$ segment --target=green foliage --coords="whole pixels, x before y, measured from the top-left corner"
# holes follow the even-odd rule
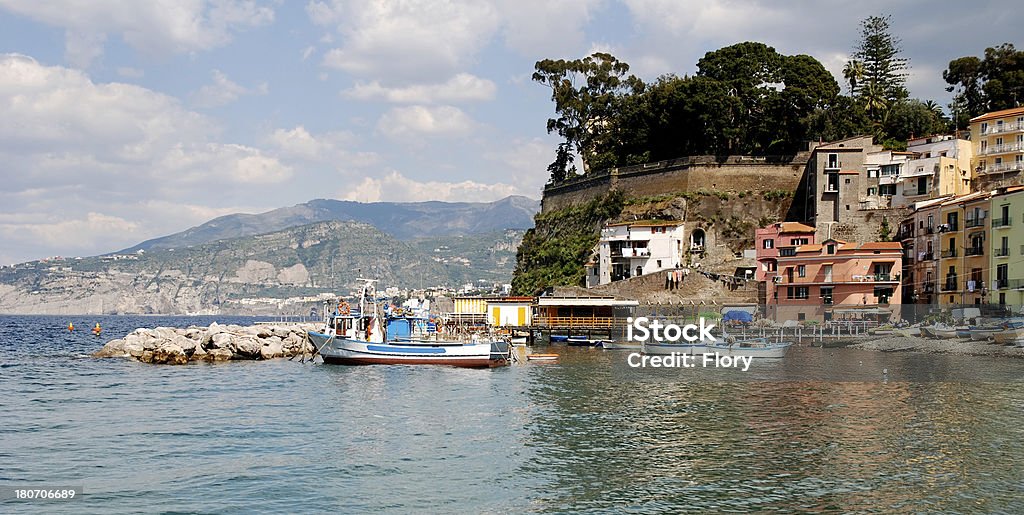
[[[807,133],[807,139],[821,141],[834,141],[858,135],[872,133],[872,123],[865,110],[863,104],[850,97],[838,96],[832,106],[817,109],[806,119]]]
[[[891,240],[892,231],[889,223],[887,217],[883,217],[883,218],[879,227],[879,241],[887,242]]]
[[[581,205],[539,214],[535,218],[535,227],[526,233],[516,255],[516,265],[512,282],[513,290],[516,294],[533,295],[549,286],[568,285],[582,285],[585,271],[584,266],[599,238],[602,225],[605,221],[618,216],[625,205],[624,196],[619,192],[612,192],[605,196]]]
[[[903,144],[904,148],[908,139],[942,133],[946,130],[947,124],[946,120],[931,107],[925,103],[915,99],[898,102],[891,108],[884,123],[884,130],[887,137]]]
[[[573,157],[568,143],[562,143],[557,146],[555,160],[549,165],[547,169],[550,175],[550,182],[554,184],[562,182],[568,178],[575,176],[577,172],[576,167],[572,165]]]
[[[547,59],[536,62],[532,80],[551,87],[557,118],[550,118],[547,123],[548,133],[556,132],[580,154],[585,174],[591,170],[590,162],[598,142],[606,138],[605,121],[612,117],[612,107],[617,96],[643,89],[643,83],[633,75],[625,76],[629,69],[628,64],[618,61],[613,55],[597,52],[588,57],[569,61]]]
[[[861,37],[856,46],[853,55],[854,60],[859,61],[863,69],[861,82],[856,92],[862,98],[869,97],[875,101],[892,104],[908,97],[906,86],[908,62],[906,58],[900,57],[900,40],[890,33],[891,16],[870,16],[861,22]],[[882,120],[880,116],[872,118],[877,121]]]
[[[762,198],[766,201],[775,201],[794,197],[794,192],[787,190],[769,190],[762,193]],[[761,225],[762,228],[765,225]]]
[[[951,92],[956,91],[953,102],[950,106],[956,117],[954,121],[957,127],[966,127],[968,119],[988,112],[1016,107],[1024,100],[1024,51],[1017,51],[1012,43],[1005,43],[999,46],[986,48],[983,58],[967,56],[951,60],[947,68],[943,73],[943,78],[949,85],[946,89]]]

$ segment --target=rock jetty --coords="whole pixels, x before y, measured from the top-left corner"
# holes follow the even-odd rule
[[[869,341],[849,346],[852,348],[888,352],[923,352],[979,356],[999,356],[1024,358],[1024,348],[998,345],[990,342],[983,342],[961,339],[928,339],[920,337],[896,336],[881,338],[875,338]]]
[[[242,326],[234,325],[220,325],[215,322],[208,327],[195,327],[181,328],[159,327],[153,329],[139,328],[122,338],[108,341],[102,349],[93,354],[94,357],[118,357],[135,359],[142,362],[160,364],[186,364],[191,361],[218,362],[232,360],[257,360],[296,356],[304,353],[311,354],[313,347],[306,337],[306,331],[318,328],[319,324],[273,325]]]

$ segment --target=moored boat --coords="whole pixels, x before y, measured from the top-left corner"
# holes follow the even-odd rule
[[[507,343],[502,341],[449,341],[438,339],[400,339],[389,338],[386,329],[387,325],[374,302],[372,281],[365,280],[360,292],[359,311],[351,310],[345,302],[339,303],[337,310],[327,318],[323,331],[309,331],[308,336],[325,363],[348,365],[391,364],[425,364],[480,368],[508,365],[509,348]]]
[[[783,358],[785,356],[792,344],[791,342],[770,342],[765,338],[757,338],[753,339],[741,340],[730,343],[728,342],[719,342],[707,346],[709,352],[716,352],[723,355],[735,357]]]
[[[676,353],[680,354],[699,355],[708,352],[708,346],[702,343],[694,344],[684,343],[660,343],[642,342],[641,349],[644,354],[655,355],[671,355]]]
[[[587,347],[600,346],[605,340],[594,339],[590,339],[586,337],[580,336],[569,336],[566,342],[569,346],[580,346]]]
[[[606,340],[601,343],[601,347],[607,350],[631,350],[638,351],[642,350],[642,344],[635,342],[626,342]]]

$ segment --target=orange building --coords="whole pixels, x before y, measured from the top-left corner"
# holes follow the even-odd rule
[[[824,321],[836,319],[868,319],[883,322],[899,320],[901,297],[900,279],[903,257],[902,245],[898,242],[871,242],[860,244],[829,239],[819,244],[799,245],[792,256],[777,256],[777,272],[766,274],[767,315],[777,321]]]

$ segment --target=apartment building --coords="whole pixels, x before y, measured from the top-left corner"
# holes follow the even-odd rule
[[[679,267],[686,262],[686,252],[692,249],[703,250],[705,244],[703,231],[697,228],[692,235],[688,246],[684,246],[684,223],[677,221],[639,221],[611,224],[607,225],[602,230],[595,257],[586,266],[586,283],[587,287]]]
[[[1021,313],[1024,305],[1024,185],[997,190],[991,197],[991,224],[989,268],[992,272],[991,291],[989,302],[1002,306],[1015,313]]]
[[[1024,107],[1015,108],[992,112],[970,119],[974,159],[975,178],[982,182],[1016,180],[1022,177],[1024,169]]]
[[[989,266],[986,250],[988,237],[988,216],[991,205],[991,192],[978,192],[944,201],[940,206],[940,215],[942,222],[938,227],[940,242],[940,255],[939,270],[942,277],[939,298],[939,305],[978,305],[987,303]]]

